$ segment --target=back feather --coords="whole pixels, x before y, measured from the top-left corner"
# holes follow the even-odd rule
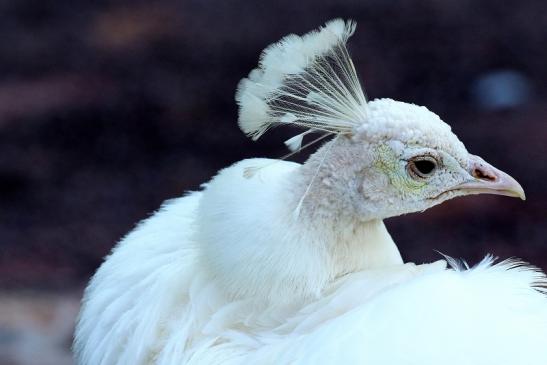
[[[261,55],[259,66],[240,82],[236,95],[236,100],[239,105],[239,127],[249,136],[256,140],[274,125],[292,124],[309,129],[305,132],[285,142],[292,151],[300,150],[303,136],[310,131],[321,131],[329,133],[350,133],[366,120],[366,99],[346,47],[347,40],[354,33],[356,25],[353,21],[345,22],[341,19],[335,19],[327,23],[317,31],[313,31],[302,36],[290,35],[266,48]]]

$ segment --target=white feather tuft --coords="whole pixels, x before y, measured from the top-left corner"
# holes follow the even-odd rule
[[[355,22],[336,19],[327,23],[317,31],[313,31],[302,36],[290,35],[266,48],[261,55],[259,66],[250,73],[248,77],[241,80],[236,95],[236,99],[239,105],[239,127],[249,136],[256,140],[272,126],[282,124],[293,124],[314,131],[321,131],[333,133],[351,133],[366,120],[366,99],[346,47],[347,40],[354,32],[356,26]],[[301,138],[298,136],[287,145],[294,147],[301,143]]]
[[[298,151],[302,148],[303,139],[305,135],[310,133],[312,131],[308,130],[293,137],[289,139],[284,142],[285,144],[289,149],[289,150],[293,152]]]

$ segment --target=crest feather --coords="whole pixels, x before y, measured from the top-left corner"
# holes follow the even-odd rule
[[[329,22],[318,30],[299,36],[292,34],[269,46],[264,50],[260,58],[259,67],[250,72],[248,77],[240,81],[236,95],[236,100],[239,105],[239,125],[244,133],[256,140],[274,125],[294,125],[306,128],[310,131],[318,131],[332,133],[351,133],[366,120],[366,100],[346,46],[347,39],[354,33],[356,22],[336,19]],[[303,135],[287,143],[292,148],[299,148]]]

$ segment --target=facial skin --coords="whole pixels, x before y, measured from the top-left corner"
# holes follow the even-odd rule
[[[479,157],[469,154],[465,165],[461,163],[448,153],[444,151],[420,146],[405,146],[402,142],[392,140],[387,143],[377,145],[375,149],[376,159],[371,169],[374,178],[363,180],[363,193],[369,198],[385,206],[382,210],[386,216],[396,215],[409,212],[409,207],[415,207],[415,211],[423,210],[455,197],[474,194],[492,194],[519,197],[524,200],[525,196],[522,187],[510,176],[487,163]],[[370,188],[370,181],[380,181],[383,187]]]

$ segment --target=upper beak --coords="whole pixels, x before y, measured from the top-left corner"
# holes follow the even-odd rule
[[[521,198],[522,200],[526,200],[524,190],[516,180],[506,173],[485,162],[482,158],[470,154],[470,160],[468,170],[469,174],[473,177],[473,180],[463,183],[451,189],[464,192],[466,194],[491,194],[502,195]]]

